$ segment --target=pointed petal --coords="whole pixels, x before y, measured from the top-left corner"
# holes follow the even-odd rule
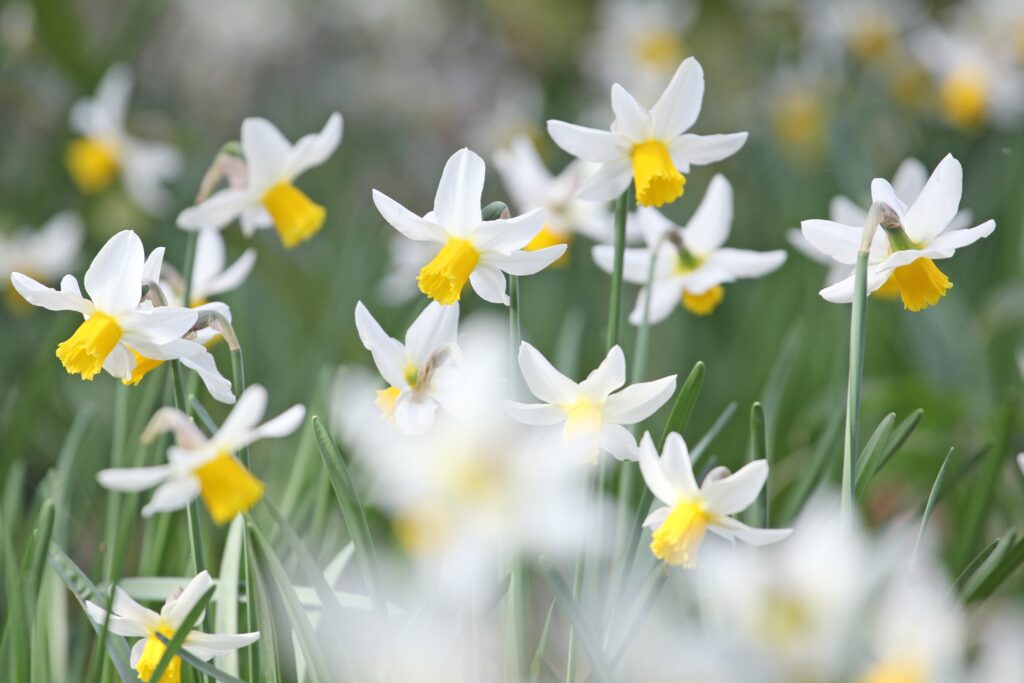
[[[511,303],[506,291],[506,279],[501,270],[487,263],[480,263],[470,276],[470,283],[473,289],[480,297],[489,302],[507,306]]]
[[[250,189],[238,189],[226,188],[216,192],[200,204],[186,208],[177,216],[176,226],[186,231],[205,230],[218,230],[228,225],[240,217],[245,209],[257,203],[259,199]]]
[[[138,492],[152,488],[162,482],[173,472],[173,468],[167,464],[158,466],[125,468],[113,468],[101,470],[96,474],[98,483],[109,490],[123,492]]]
[[[702,491],[705,502],[710,512],[720,516],[732,515],[744,510],[754,502],[767,481],[769,468],[765,459],[748,463],[734,474],[704,484]]]
[[[512,401],[506,401],[506,411],[511,418],[524,424],[539,426],[548,426],[558,424],[566,420],[565,411],[557,405],[545,404],[528,404]]]
[[[733,217],[733,193],[731,184],[723,175],[717,174],[713,178],[704,197],[683,232],[684,243],[689,250],[699,256],[709,255],[723,245],[728,237]]]
[[[459,303],[445,306],[432,301],[416,319],[406,332],[404,351],[417,368],[421,368],[436,351],[455,343],[459,317]]]
[[[263,386],[255,384],[249,386],[241,395],[218,431],[208,441],[221,449],[233,452],[238,448],[234,444],[242,443],[252,432],[265,414],[267,402],[267,391]]]
[[[579,386],[580,391],[590,396],[603,399],[611,393],[624,385],[626,380],[626,368],[624,354],[620,346],[616,345],[611,348],[597,368],[595,368]]]
[[[598,171],[592,175],[588,179],[578,191],[577,195],[580,199],[597,202],[609,201],[616,198],[629,187],[632,177],[632,167],[630,159],[626,156],[603,163]]]
[[[629,430],[622,426],[614,423],[606,423],[602,425],[600,436],[600,448],[607,452],[620,461],[636,461],[639,456],[638,448],[635,439]]]
[[[340,113],[335,112],[330,115],[321,132],[309,134],[299,139],[286,155],[283,164],[283,176],[288,179],[293,180],[309,169],[323,164],[334,153],[341,141],[343,129],[343,120]]]
[[[520,276],[532,275],[546,268],[557,260],[566,252],[568,245],[564,244],[559,244],[541,249],[530,251],[514,251],[508,254],[490,253],[484,256],[482,263],[491,266],[511,275]]]
[[[695,122],[701,109],[704,92],[704,74],[701,66],[695,58],[689,57],[680,64],[668,86],[651,111],[655,138],[668,140],[677,137],[690,128]]]
[[[59,291],[46,286],[19,272],[13,272],[11,276],[11,282],[15,289],[28,303],[53,311],[74,311],[87,316],[92,314],[94,307],[91,302],[76,294],[69,291]]]
[[[996,226],[994,219],[972,228],[949,231],[940,235],[934,239],[928,247],[929,251],[933,250],[951,253],[955,250],[969,245],[992,234]]]
[[[957,213],[961,199],[963,174],[961,164],[949,153],[936,167],[920,194],[907,211],[904,221],[904,226],[908,234],[913,241],[926,244],[944,231]]]
[[[413,240],[445,243],[448,239],[448,233],[434,222],[421,217],[410,211],[391,198],[374,189],[372,193],[374,203],[380,213],[388,223],[406,237]]]
[[[654,413],[668,401],[674,393],[676,385],[676,376],[672,375],[658,380],[631,385],[609,396],[606,400],[603,413],[606,420],[620,424],[629,425],[642,421]]]
[[[190,475],[170,479],[158,487],[148,503],[143,507],[142,512],[143,517],[149,517],[156,513],[176,511],[184,508],[200,494],[200,481],[195,477]]]
[[[661,459],[661,470],[676,492],[685,496],[697,496],[699,492],[699,487],[696,481],[687,445],[680,434],[673,432],[668,435]]]
[[[544,402],[558,405],[572,400],[579,391],[578,386],[568,378],[556,370],[546,358],[534,347],[524,341],[520,347],[518,359],[521,372],[528,387],[533,395]]]
[[[772,544],[783,540],[792,533],[792,529],[760,529],[751,527],[730,517],[722,517],[709,524],[709,530],[730,539],[734,538],[750,545],[759,546]]]
[[[404,391],[396,400],[394,408],[394,415],[395,423],[402,432],[411,436],[420,436],[427,433],[434,424],[437,402],[430,398],[422,399],[415,398],[410,392]]]
[[[241,128],[241,147],[247,164],[249,176],[249,187],[258,192],[266,191],[277,182],[284,179],[285,162],[291,150],[291,145],[278,128],[268,120],[258,117],[251,117],[243,120]]]
[[[111,315],[135,309],[139,305],[141,297],[141,284],[145,256],[142,242],[132,230],[124,230],[111,237],[96,255],[84,277],[84,285],[92,301],[99,310]]]
[[[685,134],[670,143],[669,150],[673,162],[681,172],[688,172],[690,165],[704,165],[719,161],[735,154],[745,143],[748,136],[746,132],[729,134],[703,135]]]
[[[616,118],[613,129],[629,138],[640,141],[652,136],[651,114],[641,106],[625,88],[615,82],[611,89],[611,105]]]
[[[481,157],[467,148],[462,148],[449,158],[445,166],[435,195],[434,208],[435,219],[437,223],[450,232],[461,235],[465,235],[482,222],[481,209],[481,200],[485,174],[485,164]]]
[[[546,212],[543,208],[539,208],[513,218],[488,221],[479,225],[473,233],[473,244],[480,252],[493,251],[506,253],[512,250],[521,249],[531,241],[542,228],[546,219]]]
[[[786,260],[788,254],[783,250],[777,250],[762,252],[740,249],[724,248],[717,251],[709,260],[708,264],[727,271],[737,278],[757,278],[768,274],[780,268]]]
[[[558,146],[570,154],[578,158],[600,163],[610,162],[629,158],[630,144],[624,137],[612,132],[590,128],[555,120],[549,120],[547,126],[549,134]]]
[[[629,322],[636,326],[642,325],[646,314],[650,325],[659,323],[668,318],[676,308],[681,306],[684,289],[684,281],[678,277],[670,281],[654,282],[651,288],[642,288],[638,294],[637,299],[629,317]],[[648,310],[648,297],[650,297],[650,302]]]
[[[674,484],[670,481],[662,467],[662,461],[658,454],[656,446],[649,432],[645,432],[639,444],[638,459],[642,476],[648,488],[656,498],[667,505],[672,506],[677,502],[679,495]]]
[[[407,351],[399,341],[387,335],[360,300],[356,305],[355,318],[357,330],[361,341],[366,349],[370,351],[377,369],[385,380],[392,386],[401,388],[407,385],[404,374],[408,360]]]
[[[172,629],[176,630],[183,624],[184,620],[199,601],[213,586],[213,581],[208,572],[203,570],[190,580],[176,599],[166,604],[161,614],[167,621]]]

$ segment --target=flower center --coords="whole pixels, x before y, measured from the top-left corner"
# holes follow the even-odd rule
[[[94,193],[103,190],[111,184],[119,168],[118,150],[109,143],[93,138],[77,138],[70,143],[65,154],[65,163],[74,182],[83,193]]]
[[[686,179],[675,166],[664,143],[657,140],[650,140],[634,146],[632,152],[632,163],[637,202],[643,205],[658,207],[673,201],[683,195]]]
[[[601,404],[585,395],[580,395],[570,403],[563,405],[567,418],[565,432],[566,438],[570,439],[578,435],[598,433],[601,429],[602,417]]]
[[[215,523],[223,524],[231,520],[239,513],[248,511],[263,495],[264,485],[255,477],[233,456],[226,452],[222,452],[196,469],[194,473],[201,485],[201,496]]]
[[[850,39],[850,48],[861,61],[869,61],[886,53],[893,44],[894,34],[891,23],[882,17],[873,17],[862,22],[853,33]]]
[[[696,294],[684,291],[682,298],[682,304],[685,309],[696,315],[703,316],[710,315],[721,302],[724,297],[724,289],[721,285],[717,285],[700,294]]]
[[[174,631],[166,626],[161,626],[157,632],[151,632],[147,639],[141,655],[135,667],[140,679],[148,683],[179,683],[181,679],[181,659],[177,656],[173,657],[170,664],[158,682],[151,682],[152,676],[166,649],[166,645],[157,637],[157,633],[169,639],[173,637]]]
[[[927,679],[925,670],[918,662],[902,660],[887,660],[877,664],[859,679],[858,683],[924,683]]]
[[[156,368],[163,364],[162,360],[151,359],[143,356],[132,350],[135,361],[135,366],[129,379],[122,379],[123,384],[135,386],[139,384],[144,376]]]
[[[572,232],[564,233],[555,230],[545,224],[537,234],[523,249],[526,251],[534,251],[563,244],[569,245],[572,241],[573,236]],[[558,267],[564,266],[568,264],[569,253],[568,250],[551,265]]]
[[[393,420],[395,404],[402,390],[397,387],[392,386],[385,389],[377,391],[376,395],[375,404],[385,419],[389,421]]]
[[[912,311],[919,311],[937,303],[953,285],[945,274],[929,258],[919,258],[911,263],[895,269],[886,282],[879,291],[883,291],[882,297],[897,291],[902,299],[905,309]]]
[[[773,127],[776,135],[782,143],[797,146],[805,150],[817,147],[822,139],[825,115],[818,97],[812,91],[794,90],[783,95],[777,102],[773,114]]]
[[[966,128],[974,128],[981,124],[986,114],[988,106],[988,85],[986,77],[976,69],[968,67],[961,67],[950,73],[942,83],[939,90],[940,102],[947,118],[956,125]]]
[[[262,203],[271,216],[283,244],[287,248],[292,248],[309,239],[321,229],[326,217],[326,209],[315,203],[304,193],[288,181],[281,181],[268,190],[263,196]]]
[[[120,340],[122,332],[120,327],[112,317],[96,311],[91,317],[81,324],[70,338],[58,345],[56,354],[69,374],[80,374],[84,380],[91,380],[102,368],[105,360]]]
[[[705,535],[710,517],[700,502],[694,501],[685,501],[677,504],[662,524],[654,531],[650,548],[654,555],[671,565],[680,565],[690,569],[696,565],[696,557]]]
[[[662,29],[655,29],[636,42],[634,47],[636,58],[642,63],[657,67],[675,68],[682,60],[684,48],[682,42],[676,34],[670,31]]]
[[[437,255],[422,268],[417,279],[420,290],[430,298],[443,305],[450,305],[460,300],[462,290],[479,261],[479,253],[469,240],[451,237]]]

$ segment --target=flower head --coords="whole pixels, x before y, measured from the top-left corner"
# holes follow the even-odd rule
[[[870,248],[866,291],[873,292],[884,288],[900,295],[907,310],[918,311],[936,303],[953,285],[935,264],[935,260],[950,258],[955,251],[991,234],[996,227],[993,219],[973,228],[950,230],[957,216],[962,192],[962,167],[952,155],[947,155],[939,164],[917,197],[909,206],[902,201],[892,186],[884,179],[876,178],[871,185],[873,201],[886,203],[898,216],[900,226],[877,230]],[[841,264],[855,265],[864,226],[846,225],[838,222],[816,219],[803,221],[801,225],[803,236],[817,249]],[[854,275],[821,290],[821,297],[835,303],[850,303],[854,292]]]
[[[520,276],[538,273],[565,253],[566,245],[560,244],[532,251],[524,250],[541,230],[545,221],[545,211],[539,208],[517,217],[483,221],[481,199],[485,175],[485,162],[476,154],[464,147],[454,154],[445,165],[435,198],[433,211],[420,217],[377,190],[372,191],[374,202],[385,220],[409,239],[443,245],[430,262],[423,266],[417,279],[421,291],[439,304],[450,305],[460,300],[464,286],[469,283],[481,298],[494,303],[509,304],[504,273]]]
[[[732,187],[724,177],[716,174],[697,209],[685,227],[678,227],[653,208],[641,207],[634,216],[639,224],[647,247],[625,250],[623,277],[628,282],[643,285],[629,319],[633,325],[642,325],[646,316],[649,323],[657,323],[667,318],[679,304],[696,315],[708,315],[720,304],[724,296],[724,284],[740,279],[761,277],[781,267],[787,257],[783,250],[763,252],[723,247],[730,231],[733,213]],[[597,245],[593,251],[595,262],[606,272],[613,271],[614,251],[611,246]],[[650,287],[646,283],[653,274]]]
[[[120,587],[115,588],[110,613],[88,600],[84,606],[90,618],[97,625],[107,625],[112,634],[132,638],[141,638],[132,646],[130,664],[142,681],[149,682],[166,649],[166,645],[160,636],[170,640],[180,628],[194,607],[213,586],[213,580],[205,570],[194,577],[183,589],[179,588],[169,596],[159,613],[145,607],[134,600]],[[259,632],[236,634],[209,634],[191,629],[182,644],[182,649],[205,662],[256,642],[259,638]],[[175,656],[158,683],[179,683],[181,676],[181,657]]]
[[[304,406],[297,405],[263,424],[259,424],[266,410],[267,392],[262,386],[252,385],[244,392],[218,431],[207,438],[184,412],[170,408],[163,408],[154,415],[143,434],[143,441],[152,440],[157,434],[174,431],[177,445],[168,450],[169,464],[149,467],[106,469],[99,472],[97,478],[100,484],[111,490],[135,492],[157,487],[150,501],[143,509],[143,516],[181,509],[199,495],[217,524],[228,522],[239,513],[247,511],[261,499],[264,487],[236,457],[236,453],[250,444],[261,439],[287,436],[297,429],[305,414]]]
[[[127,192],[140,207],[152,215],[162,213],[172,200],[164,184],[178,175],[184,163],[177,149],[164,143],[140,140],[129,134],[126,129],[128,107],[133,81],[131,71],[127,66],[120,64],[111,67],[100,82],[94,97],[81,99],[73,105],[70,114],[70,126],[78,136],[71,142],[66,152],[65,161],[72,178],[83,192],[93,193],[105,190],[119,175]]]
[[[634,384],[623,388],[626,381],[626,369],[624,356],[620,346],[613,347],[599,366],[579,384],[559,373],[535,347],[523,342],[519,354],[519,366],[529,390],[544,403],[532,404],[509,402],[509,412],[514,419],[527,424],[546,426],[563,424],[563,440],[569,443],[578,439],[588,445],[580,451],[590,462],[596,462],[599,451],[606,451],[620,460],[636,460],[636,439],[624,425],[636,424],[650,416],[666,403],[675,390],[677,376],[673,375],[653,381]]]
[[[728,540],[736,539],[753,545],[776,543],[791,534],[790,529],[755,529],[731,517],[753,504],[768,478],[768,466],[765,460],[750,462],[734,474],[720,468],[709,473],[701,484],[697,484],[687,447],[682,437],[676,433],[670,434],[660,457],[650,433],[645,433],[640,443],[639,458],[641,473],[648,488],[665,506],[654,510],[642,524],[653,529],[651,548],[653,554],[670,565],[695,566],[699,550],[707,530]]]
[[[685,133],[695,122],[700,110],[704,89],[704,71],[695,59],[689,58],[682,62],[663,94],[650,110],[645,109],[619,84],[612,85],[611,98],[615,118],[609,132],[553,120],[548,122],[548,131],[558,145],[576,157],[601,164],[600,168],[579,191],[582,198],[597,201],[611,200],[626,190],[631,178],[635,184],[637,203],[646,206],[661,206],[683,196],[686,174],[693,164],[701,165],[721,160],[735,153],[745,142],[748,133],[704,136]]]
[[[303,136],[293,146],[271,122],[261,118],[246,118],[241,126],[241,150],[244,157],[247,177],[243,186],[230,186],[217,192],[201,203],[185,210],[178,216],[177,225],[184,230],[218,230],[239,218],[244,234],[249,237],[259,228],[275,228],[286,248],[292,248],[309,239],[320,230],[326,217],[326,211],[295,186],[294,181],[306,170],[323,164],[335,151],[341,140],[343,123],[341,115],[334,112],[320,132]]]

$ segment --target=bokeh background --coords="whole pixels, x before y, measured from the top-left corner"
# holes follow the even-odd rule
[[[329,214],[323,233],[296,250],[284,251],[272,230],[246,241],[235,225],[225,231],[230,258],[252,245],[258,250],[257,267],[245,287],[226,295],[245,354],[247,380],[270,387],[272,412],[299,401],[321,415],[346,409],[329,401],[337,368],[370,363],[353,327],[353,306],[362,299],[387,329],[398,332],[414,317],[422,301],[397,302],[382,286],[395,233],[375,212],[369,191],[377,187],[414,210],[427,212],[446,157],[467,145],[490,163],[485,201],[508,199],[490,159],[519,132],[530,135],[552,170],[570,161],[544,133],[548,117],[606,126],[611,118],[607,90],[617,80],[649,106],[683,58],[693,54],[703,64],[708,88],[695,133],[751,131],[745,148],[726,162],[691,172],[683,199],[666,210],[678,222],[686,221],[715,171],[725,173],[735,188],[733,247],[791,250],[786,266],[766,279],[730,285],[724,302],[709,318],[695,318],[681,309],[653,330],[649,376],[687,372],[698,359],[707,363],[707,380],[690,426],[698,436],[734,401],[739,408],[713,448],[719,462],[733,466],[746,459],[746,411],[755,399],[766,406],[774,488],[781,506],[844,401],[849,309],[819,298],[826,270],[789,247],[785,233],[806,218],[827,217],[829,199],[841,193],[866,206],[871,177],[890,177],[903,158],[918,157],[930,170],[948,152],[964,163],[964,207],[998,222],[995,234],[943,265],[955,288],[936,307],[912,315],[893,302],[870,302],[862,439],[890,411],[900,420],[923,408],[921,425],[866,496],[872,523],[919,507],[949,446],[965,483],[985,446],[1014,450],[1002,431],[1022,383],[1016,358],[1024,338],[1022,109],[1014,109],[1024,75],[1024,13],[1013,2],[687,1],[481,0],[185,0],[128,3],[100,0],[6,0],[0,7],[0,231],[41,224],[56,212],[72,208],[84,217],[88,237],[73,272],[80,275],[104,239],[125,227],[138,231],[149,249],[166,244],[170,261],[181,266],[186,235],[173,226],[176,213],[190,204],[206,168],[248,115],[267,116],[292,139],[319,128],[333,110],[346,117],[340,152],[299,183]],[[93,474],[107,463],[116,382],[105,375],[88,384],[64,373],[53,351],[79,321],[19,305],[14,296],[0,311],[0,475],[6,528],[22,534],[39,488],[48,486],[73,419],[85,410],[91,418],[73,463],[61,470],[65,521],[59,532],[85,564],[94,556],[103,499]],[[175,205],[165,216],[148,216],[117,186],[92,196],[79,193],[64,166],[71,103],[90,93],[113,63],[127,63],[136,76],[128,127],[134,134],[173,143],[185,155],[185,171],[171,184]],[[602,357],[609,278],[590,259],[591,242],[580,236],[572,245],[569,265],[521,281],[524,336],[577,376]],[[298,443],[257,445],[253,465],[298,528],[313,536],[339,534],[326,518],[331,495],[312,438],[305,433]],[[1024,513],[1023,479],[1007,460],[984,537],[991,539]],[[976,58],[977,110],[957,109],[948,60]],[[970,486],[955,487],[933,521],[952,556],[964,553],[953,529]],[[921,37],[941,29],[957,48],[938,60]],[[463,299],[466,314],[488,306],[471,293]],[[140,399],[157,389],[155,379],[133,390]],[[837,478],[842,443],[835,440],[832,465]],[[229,368],[226,348],[215,351],[224,372]],[[184,524],[167,532],[184,545]],[[225,408],[212,402],[207,409],[219,420]]]

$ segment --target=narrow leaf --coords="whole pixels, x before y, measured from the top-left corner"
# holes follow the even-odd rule
[[[586,651],[597,679],[605,683],[611,683],[612,679],[611,673],[608,665],[605,661],[598,639],[591,629],[591,625],[584,617],[572,599],[570,590],[562,578],[552,566],[542,558],[541,563],[541,572],[561,609],[572,625],[583,647]]]

